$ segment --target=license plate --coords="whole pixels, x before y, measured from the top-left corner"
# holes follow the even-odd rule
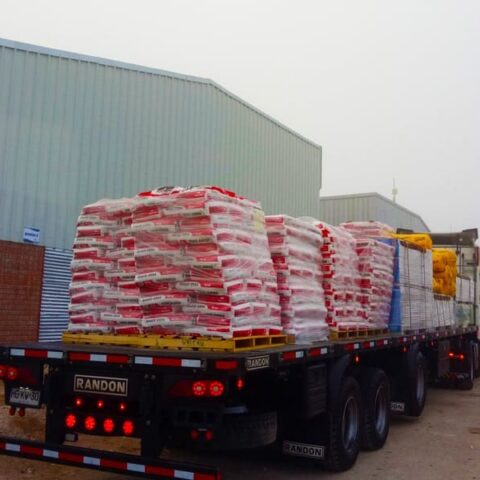
[[[40,406],[40,400],[41,392],[37,390],[26,389],[22,388],[12,388],[10,392],[9,403],[13,404],[29,406],[36,407]]]

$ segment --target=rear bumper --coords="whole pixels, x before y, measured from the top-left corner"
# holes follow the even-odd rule
[[[146,478],[196,480],[220,480],[221,476],[217,468],[187,463],[141,457],[141,456],[122,454],[83,448],[57,445],[8,437],[0,436],[0,454],[72,466]]]

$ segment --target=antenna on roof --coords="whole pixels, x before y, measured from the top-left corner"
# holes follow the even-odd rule
[[[392,195],[392,199],[395,204],[396,202],[396,198],[399,192],[397,188],[396,187],[395,181],[395,177],[393,177],[393,182]]]

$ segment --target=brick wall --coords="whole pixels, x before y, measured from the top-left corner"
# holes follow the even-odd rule
[[[40,311],[44,251],[43,247],[0,240],[0,344],[4,343],[31,341],[37,340]]]

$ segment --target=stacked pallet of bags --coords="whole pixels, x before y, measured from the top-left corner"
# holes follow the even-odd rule
[[[421,330],[435,326],[437,319],[432,288],[432,263],[431,238],[425,234],[406,234],[397,236],[394,273],[395,281],[392,303],[392,312],[390,318],[390,327],[391,331]]]
[[[323,244],[320,249],[322,266],[324,295],[327,309],[327,323],[333,331],[357,331],[368,327],[366,311],[370,300],[367,286],[360,275],[358,257],[355,238],[347,231],[340,227],[336,227],[316,221],[315,225],[322,234]]]
[[[219,336],[225,338],[281,333],[281,320],[276,278],[270,254],[263,212],[259,204],[216,187],[199,187],[188,189],[162,189],[141,194],[133,213],[132,234],[134,238],[135,285],[139,292],[143,332],[160,334]]]
[[[137,318],[140,311],[138,304],[138,295],[132,295],[128,289],[119,288],[120,283],[135,280],[133,246],[130,241],[130,226],[132,219],[131,214],[134,202],[131,198],[119,200],[101,200],[83,208],[77,222],[77,229],[73,247],[72,278],[70,287],[69,324],[68,330],[72,332],[82,331],[91,332],[109,332],[113,330],[121,330],[127,325],[138,324]]]
[[[369,300],[366,304],[366,316],[371,327],[384,329],[388,328],[390,315],[393,285],[394,281],[393,273],[395,248],[391,236],[394,229],[382,223],[370,221],[372,222],[348,222],[340,225],[355,237],[358,258],[359,270],[361,276],[362,293],[367,296]]]
[[[267,232],[271,255],[277,276],[278,290],[280,298],[282,325],[286,334],[294,335],[296,342],[301,343],[325,340],[328,338],[329,328],[325,321],[327,313],[322,285],[321,259],[320,250],[323,243],[320,231],[314,226],[307,222],[284,215],[266,216]]]

